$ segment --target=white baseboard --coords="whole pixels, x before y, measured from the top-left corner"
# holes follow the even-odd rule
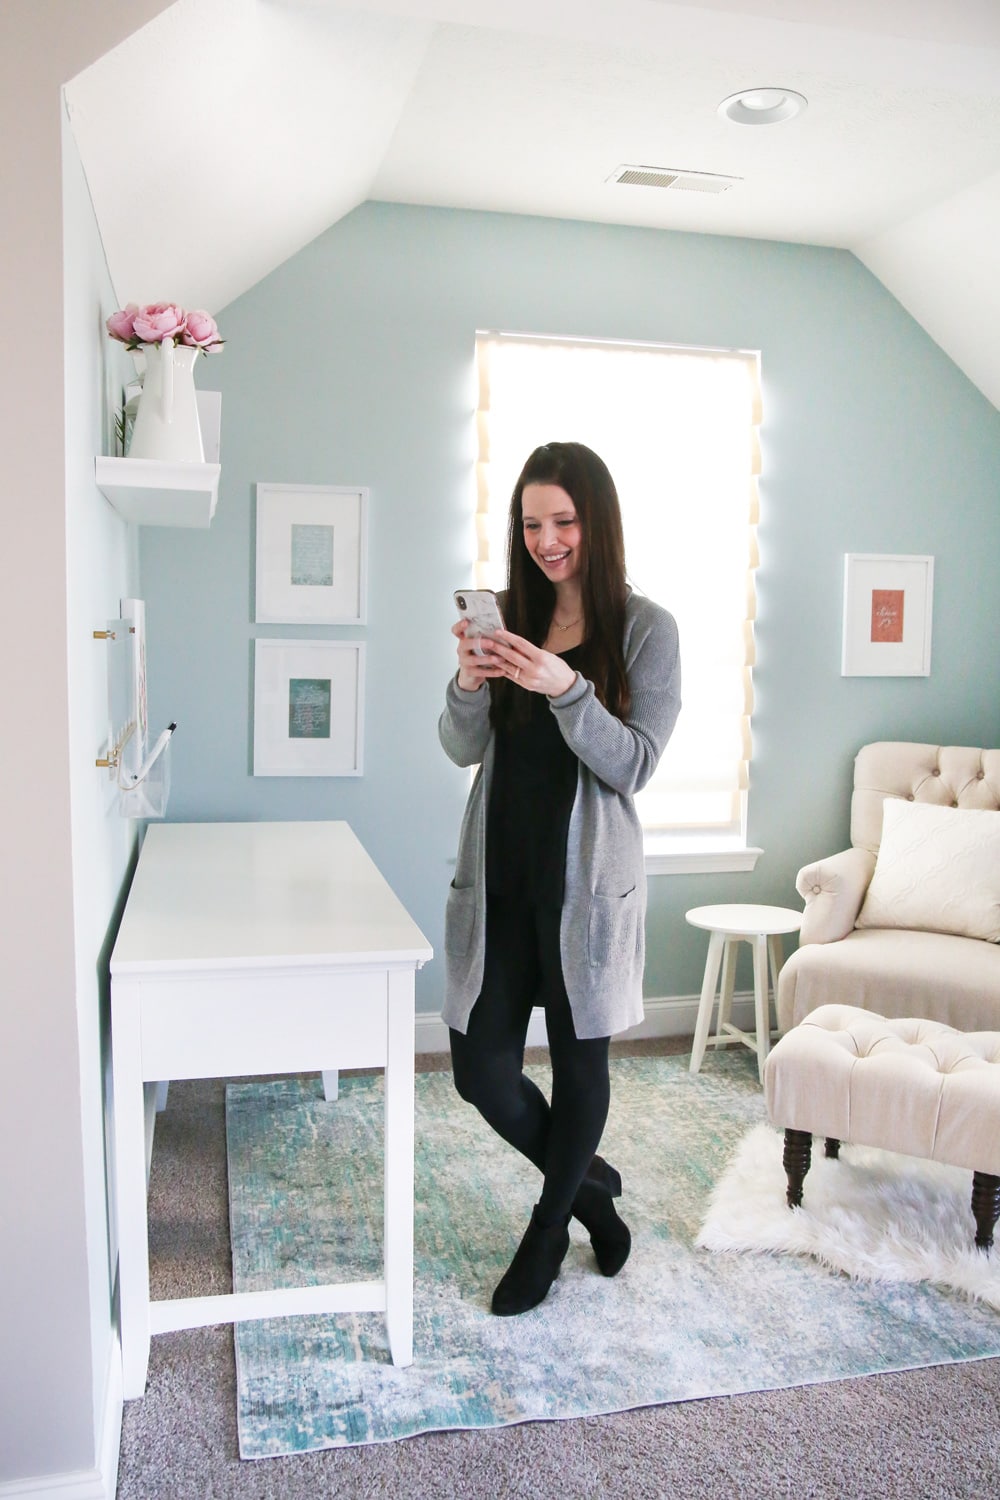
[[[99,1464],[107,1500],[116,1500],[124,1399],[122,1363],[120,1338],[116,1328],[111,1344],[102,1421],[102,1433],[99,1451]]]
[[[117,1484],[117,1476],[112,1479],[112,1488],[107,1488],[107,1477],[96,1468],[92,1469],[60,1473],[0,1483],[0,1500],[39,1500],[42,1496],[51,1500],[113,1500]]]
[[[693,1036],[697,1015],[699,995],[649,998],[644,1001],[645,1018],[638,1026],[616,1036],[615,1040],[632,1040],[671,1036]],[[416,1018],[416,1053],[433,1053],[449,1051],[448,1028],[439,1014],[417,1013]],[[740,992],[734,995],[732,1019],[735,1025],[752,1032],[755,1024],[753,992]],[[542,1046],[546,1044],[544,1013],[536,1008],[532,1014],[528,1035],[528,1046]]]
[[[28,1479],[0,1482],[0,1500],[37,1500],[41,1497],[50,1497],[54,1500],[110,1500],[114,1493],[105,1488],[103,1477],[97,1469],[55,1474]]]
[[[113,1500],[116,1495],[123,1407],[123,1394],[120,1345],[116,1334],[112,1342],[106,1378],[97,1468],[56,1473],[0,1483],[0,1500],[84,1500]]]

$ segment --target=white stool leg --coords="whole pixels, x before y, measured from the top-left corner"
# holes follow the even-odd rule
[[[321,1075],[325,1102],[337,1101],[339,1089],[339,1070],[334,1069],[330,1070],[323,1070]]]
[[[759,1078],[763,1080],[763,1067],[770,1048],[770,1029],[768,983],[768,958],[767,935],[759,934],[753,938],[753,958],[756,1044]]]
[[[689,1070],[692,1074],[699,1071],[705,1050],[724,945],[724,932],[713,930],[711,934],[699,1005]]]
[[[716,1033],[716,1043],[722,1038],[725,1025],[730,1023],[739,943],[741,938],[729,935],[725,939],[723,955]]]
[[[775,1021],[775,1027],[777,1027],[777,998],[778,978],[783,962],[783,945],[781,935],[771,935],[768,940],[768,950],[770,965],[771,995],[773,1001]]]

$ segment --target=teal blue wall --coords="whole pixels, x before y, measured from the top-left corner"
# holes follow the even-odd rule
[[[350,822],[440,954],[443,904],[468,780],[438,750],[436,722],[445,681],[453,668],[451,591],[471,578],[474,432],[473,339],[478,327],[760,349],[764,397],[758,643],[749,839],[765,850],[754,874],[651,877],[646,994],[688,995],[699,989],[705,940],[682,920],[689,906],[721,899],[797,903],[792,882],[801,862],[845,845],[852,759],[859,745],[880,737],[996,746],[1000,741],[1000,672],[995,625],[1000,578],[1000,416],[857,260],[843,251],[551,220],[366,203],[220,314],[226,351],[199,364],[199,382],[222,390],[222,487],[210,531],[142,530],[141,575],[148,616],[152,722],[176,718],[172,819],[345,818]],[[315,630],[253,625],[253,501],[257,481],[370,485],[370,621],[365,629]],[[367,640],[365,775],[359,779],[256,779],[250,775],[252,639],[324,633]],[[842,679],[839,671],[843,552],[932,553],[936,558],[932,676],[927,679]],[[418,976],[418,1008],[433,1012],[441,1003],[441,963],[437,959]]]

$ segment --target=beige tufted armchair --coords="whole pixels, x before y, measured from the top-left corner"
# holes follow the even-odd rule
[[[778,1025],[785,1032],[818,1006],[830,1003],[861,1007],[885,1016],[928,1018],[965,1031],[1000,1030],[1000,943],[946,932],[856,925],[875,867],[882,831],[882,806],[886,797],[968,809],[1000,811],[1000,750],[880,741],[863,747],[857,755],[851,811],[851,848],[802,868],[795,884],[805,906],[798,948],[780,971],[777,1000]]]

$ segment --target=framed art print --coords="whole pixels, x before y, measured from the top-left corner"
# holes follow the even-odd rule
[[[254,641],[254,690],[253,775],[260,776],[358,776],[362,774],[364,643],[354,641],[259,639]]]
[[[927,676],[930,672],[933,572],[934,557],[922,555],[845,554],[842,675],[881,676]]]
[[[365,624],[366,614],[367,570],[367,489],[354,487],[258,483],[256,487],[256,559],[255,622],[260,623],[327,624]]]

